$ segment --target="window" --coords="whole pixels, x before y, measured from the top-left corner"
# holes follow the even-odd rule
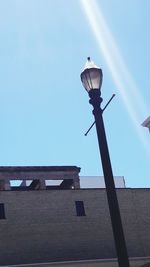
[[[4,204],[2,203],[0,203],[0,219],[5,219],[5,215]]]
[[[76,208],[76,212],[77,216],[85,216],[85,212],[84,205],[83,201],[75,201]]]

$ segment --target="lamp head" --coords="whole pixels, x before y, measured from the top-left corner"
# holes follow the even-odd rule
[[[95,65],[93,61],[91,61],[90,57],[88,57],[86,62],[85,67],[83,71],[80,76],[81,78],[82,83],[88,93],[92,90],[100,90],[101,88],[103,76],[102,70]]]

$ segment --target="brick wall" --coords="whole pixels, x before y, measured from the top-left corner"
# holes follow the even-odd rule
[[[78,260],[104,258],[112,258],[116,257],[110,220],[105,189],[84,189],[82,190],[57,190],[17,191],[0,191],[0,203],[4,203],[6,219],[0,219],[0,265],[27,263],[55,261]],[[150,256],[150,189],[118,189],[117,192],[121,210],[123,225],[127,243],[128,251],[130,257],[141,257]],[[85,209],[86,216],[78,217],[76,214],[75,201],[83,201]]]

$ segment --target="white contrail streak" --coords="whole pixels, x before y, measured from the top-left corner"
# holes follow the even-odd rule
[[[150,145],[147,144],[148,140],[145,139],[143,128],[140,125],[143,119],[150,114],[150,112],[145,103],[141,95],[126,66],[112,34],[109,29],[105,19],[101,11],[100,5],[97,4],[96,0],[80,0],[83,10],[87,17],[88,21],[98,43],[100,50],[102,53],[109,69],[113,79],[118,89],[124,104],[135,127],[137,133],[145,147],[147,151],[150,151],[146,148]]]

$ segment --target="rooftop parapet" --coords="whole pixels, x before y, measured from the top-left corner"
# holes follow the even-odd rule
[[[0,190],[30,190],[47,189],[51,190],[52,189],[79,189],[80,187],[79,176],[80,168],[75,166],[18,166],[12,167],[0,167]],[[54,183],[55,180],[55,185]]]

